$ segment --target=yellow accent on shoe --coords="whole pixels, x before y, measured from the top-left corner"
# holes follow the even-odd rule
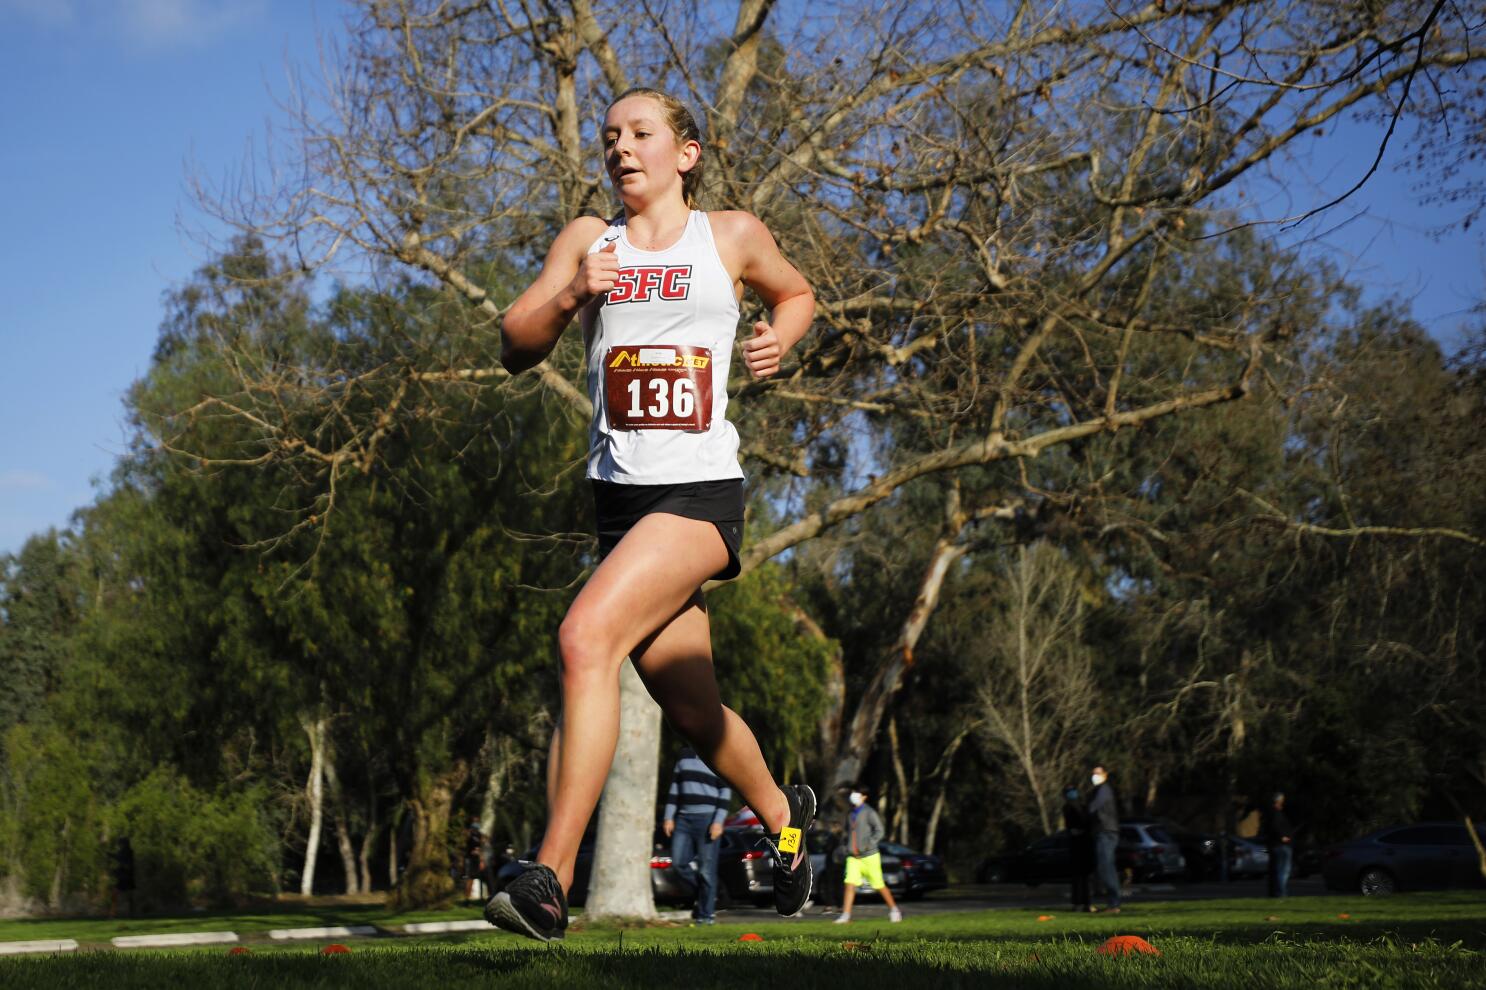
[[[800,828],[786,827],[781,830],[778,848],[782,853],[794,853],[799,851],[802,834]]]

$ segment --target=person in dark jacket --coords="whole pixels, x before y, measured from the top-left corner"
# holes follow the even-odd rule
[[[1293,859],[1294,839],[1294,827],[1284,812],[1285,794],[1277,792],[1272,797],[1271,806],[1263,816],[1262,833],[1268,852],[1268,893],[1270,897],[1285,898]]]
[[[844,874],[846,855],[846,834],[847,812],[840,810],[848,807],[846,794],[842,791],[831,803],[831,813],[818,819],[824,826],[823,868],[817,877],[814,898],[824,913],[835,913],[844,903]]]
[[[1108,782],[1108,771],[1102,766],[1095,766],[1091,773],[1092,790],[1088,810],[1094,832],[1097,873],[1108,897],[1106,911],[1119,913],[1121,887],[1116,865],[1116,852],[1119,836],[1119,810],[1117,797]]]
[[[1072,885],[1071,896],[1073,908],[1077,911],[1092,911],[1090,881],[1095,865],[1094,835],[1090,815],[1081,802],[1078,788],[1068,787],[1064,792],[1065,801],[1062,811],[1063,824],[1068,834]]]

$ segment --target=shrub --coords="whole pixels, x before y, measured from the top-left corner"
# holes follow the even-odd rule
[[[114,832],[129,836],[135,854],[135,877],[141,904],[157,908],[192,902],[224,903],[254,891],[275,887],[276,839],[272,825],[263,810],[267,802],[261,786],[210,795],[194,788],[171,767],[161,767],[128,790],[113,809]]]
[[[106,861],[100,838],[101,815],[93,788],[89,762],[70,736],[51,726],[17,725],[4,734],[4,760],[0,764],[0,872],[20,894],[54,910],[96,897],[102,892]]]

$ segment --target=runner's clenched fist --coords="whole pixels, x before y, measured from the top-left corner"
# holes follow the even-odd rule
[[[780,343],[773,329],[768,322],[760,321],[754,324],[754,337],[744,341],[742,347],[744,360],[750,372],[755,379],[766,378],[778,372],[781,353]]]
[[[611,241],[598,251],[585,256],[570,285],[570,289],[580,304],[586,303],[594,297],[614,288],[620,267],[617,255],[617,245]]]

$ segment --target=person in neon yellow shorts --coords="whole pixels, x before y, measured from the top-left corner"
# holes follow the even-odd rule
[[[878,847],[885,831],[880,817],[866,801],[868,791],[865,785],[856,784],[848,797],[852,806],[847,823],[847,856],[845,870],[845,886],[842,913],[834,922],[838,924],[850,922],[852,908],[859,885],[866,882],[881,896],[890,909],[889,917],[891,922],[899,922],[902,918],[901,912],[883,878],[880,853]]]

